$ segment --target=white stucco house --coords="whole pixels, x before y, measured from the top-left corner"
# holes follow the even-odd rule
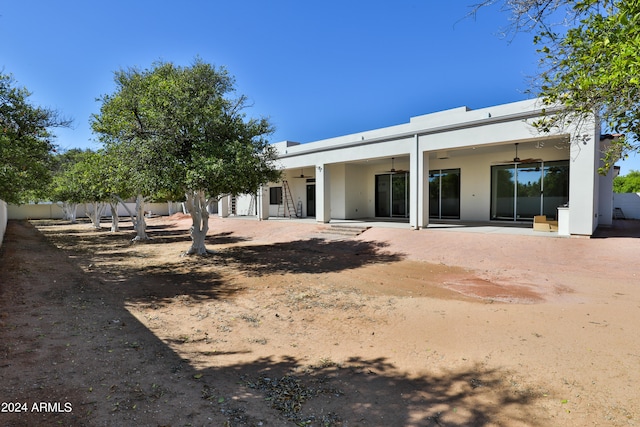
[[[545,215],[550,219],[557,219],[560,206],[560,234],[590,236],[599,225],[612,225],[612,174],[602,176],[598,174],[602,149],[607,140],[601,137],[599,123],[595,120],[553,135],[539,133],[531,124],[542,112],[541,101],[534,99],[474,110],[464,107],[413,117],[407,123],[303,144],[287,141],[276,143],[283,172],[282,182],[268,184],[255,196],[233,198],[236,214],[256,215],[260,220],[278,216],[313,217],[322,224],[334,220],[369,219],[406,221],[408,227],[421,230],[433,222],[485,222],[507,225],[532,223],[534,216]],[[220,212],[227,212],[227,201],[223,200]]]

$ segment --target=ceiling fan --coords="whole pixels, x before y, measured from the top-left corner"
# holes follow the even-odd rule
[[[393,157],[391,158],[392,162],[391,168],[390,170],[382,171],[389,174],[403,173],[407,173],[408,171],[400,169],[395,169],[394,164],[395,157],[394,159]]]
[[[541,159],[529,158],[523,159],[519,158],[518,153],[518,147],[519,143],[515,143],[515,156],[512,160],[498,161],[493,163],[496,164],[520,164],[533,163],[540,162],[543,160]]]
[[[301,167],[301,171],[300,175],[295,176],[292,178],[303,179],[307,178],[311,178],[314,176],[307,176],[303,174],[304,169],[302,168]]]

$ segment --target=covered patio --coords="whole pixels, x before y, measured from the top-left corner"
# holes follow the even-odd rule
[[[543,232],[535,231],[530,222],[501,222],[489,221],[485,222],[447,221],[431,221],[428,226],[420,230],[431,230],[474,233],[483,234],[504,234],[528,236],[549,237],[567,237],[554,232]],[[354,228],[367,229],[371,228],[412,229],[407,219],[396,218],[392,219],[369,218],[353,219],[354,220],[333,219],[324,224],[328,227],[339,228],[343,227],[348,228]],[[290,221],[293,223],[301,223],[314,224],[318,222],[315,219],[310,217],[305,218],[273,217],[269,217],[268,221]],[[240,219],[253,219],[256,217],[237,217]]]
[[[539,135],[532,124],[542,114],[537,100],[529,100],[472,111],[465,107],[411,118],[410,123],[304,144],[287,141],[275,144],[283,171],[282,182],[268,184],[259,194],[256,212],[261,219],[280,217],[311,218],[321,223],[340,221],[397,222],[416,229],[437,227],[444,228],[467,227],[471,224],[489,224],[481,227],[529,229],[535,216],[544,215],[550,220],[557,220],[559,207],[566,208],[566,235],[592,235],[598,225],[611,224],[612,176],[597,175],[602,142],[595,121],[576,129],[565,129],[554,134]]]

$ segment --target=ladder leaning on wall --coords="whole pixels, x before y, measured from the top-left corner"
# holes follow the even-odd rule
[[[298,213],[295,208],[295,204],[292,196],[290,188],[287,181],[283,179],[282,194],[282,203],[278,207],[278,216],[288,217],[290,218],[294,216],[298,218],[299,217]]]
[[[237,197],[234,195],[233,194],[230,198],[229,214],[235,216],[239,215],[238,214],[237,209]]]
[[[250,200],[249,207],[248,207],[246,215],[250,216],[255,215],[257,215],[256,196],[255,194],[252,194]]]

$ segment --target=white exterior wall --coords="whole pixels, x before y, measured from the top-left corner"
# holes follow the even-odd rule
[[[581,127],[579,133],[573,128],[554,135],[540,135],[531,124],[539,116],[541,108],[537,100],[528,100],[474,111],[465,107],[411,118],[409,123],[303,144],[279,143],[280,163],[285,172],[295,175],[302,168],[316,178],[316,210],[318,221],[327,222],[331,219],[355,219],[375,216],[375,176],[389,169],[393,157],[395,169],[410,170],[410,225],[416,229],[428,225],[428,171],[440,169],[461,169],[461,205],[460,220],[465,221],[489,221],[491,214],[491,165],[507,163],[515,157],[515,144],[518,143],[518,157],[522,159],[533,158],[547,162],[560,160],[569,161],[570,187],[570,234],[591,235],[597,226],[611,212],[606,201],[609,182],[596,176],[599,163],[599,129],[594,122]],[[291,186],[294,198],[300,197],[306,210],[306,187]],[[443,159],[440,153],[446,153]]]
[[[430,159],[429,170],[454,169],[461,169],[460,182],[460,219],[464,221],[488,221],[490,218],[490,178],[491,171],[486,159],[480,159],[468,156],[463,158],[437,159]]]
[[[269,216],[272,217],[276,217],[278,214],[278,206],[269,203]],[[265,197],[268,199],[270,199],[270,194],[267,192]],[[270,186],[281,186],[279,184],[275,183]]]
[[[430,159],[429,170],[450,169],[461,169],[460,184],[461,198],[460,219],[464,221],[489,221],[491,205],[491,166],[496,163],[496,159],[505,160],[512,159],[515,155],[515,147],[513,143],[499,148],[501,150],[490,153],[481,153],[474,155],[467,155],[457,158],[454,151],[450,152],[451,157],[447,159]],[[557,149],[554,144],[550,143],[541,148],[518,149],[518,155],[521,159],[530,158],[542,158],[546,162],[568,159],[568,149]]]
[[[297,212],[299,202],[302,206],[302,217],[307,217],[306,204],[306,186],[308,185],[306,177],[313,177],[309,174],[312,168],[306,168],[305,173],[305,178],[300,178],[301,173],[300,169],[286,171],[282,179],[287,181],[292,198]],[[277,183],[271,183],[266,187],[265,194],[265,206],[268,205],[269,216],[278,217],[278,205],[271,205],[268,187],[283,187],[284,192],[283,182],[279,182]],[[249,203],[249,196],[238,196],[238,200],[242,200],[245,204]]]
[[[325,166],[329,172],[331,192],[330,193],[330,214],[332,219],[346,219],[346,194],[345,190],[346,182],[346,164],[333,164]]]
[[[583,138],[574,138],[571,142],[570,165],[570,176],[569,233],[573,235],[591,235],[598,225],[599,193],[599,182],[597,170],[600,164],[600,135],[595,133],[598,128],[594,125],[591,129],[582,129]]]
[[[612,167],[605,176],[601,175],[598,176],[599,184],[599,196],[598,221],[599,225],[608,226],[613,225],[613,220],[614,196],[613,189],[614,171]],[[601,149],[605,147],[602,145]]]
[[[370,208],[367,196],[367,174],[364,166],[350,164],[345,167],[345,182],[349,184],[345,189],[345,219],[354,219],[370,217],[369,212],[372,208]]]
[[[242,196],[236,197],[236,215],[241,216],[256,216],[256,201],[255,196],[249,195]]]

